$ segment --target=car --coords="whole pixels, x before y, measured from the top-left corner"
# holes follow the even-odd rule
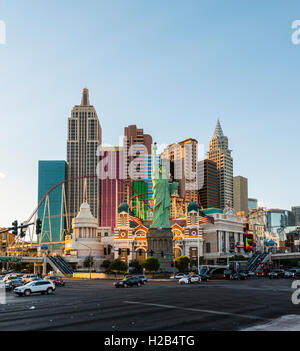
[[[141,279],[144,284],[147,283],[147,277],[143,275],[136,275],[135,277],[139,278],[140,279]]]
[[[294,268],[287,270],[284,274],[284,278],[295,278],[300,276],[300,269],[296,268]]]
[[[201,276],[199,275],[193,274],[195,275],[190,275],[182,278],[179,280],[179,284],[183,285],[183,284],[200,283],[201,281]]]
[[[20,286],[23,286],[22,280],[20,279],[13,279],[9,281],[9,283],[12,288],[13,289]]]
[[[123,288],[135,286],[139,287],[144,284],[143,283],[143,282],[140,278],[136,277],[128,277],[130,278],[125,278],[122,280],[114,283],[114,286],[117,288],[123,287]]]
[[[9,282],[11,280],[19,278],[17,276],[12,274],[9,274],[5,276],[3,280],[3,282]]]
[[[178,280],[182,278],[189,276],[188,275],[184,273],[178,273],[171,277],[172,278]]]
[[[265,276],[265,271],[264,270],[259,268],[260,269],[257,269],[255,274],[256,274],[257,277],[261,277]]]
[[[235,280],[244,280],[248,279],[248,276],[246,272],[240,271],[242,272],[237,272],[233,274],[232,279]]]
[[[234,274],[232,270],[226,270],[224,271],[225,279],[232,279],[233,275]]]
[[[211,279],[223,279],[225,278],[225,274],[224,273],[226,269],[224,268],[215,268],[210,271],[209,270],[209,275]]]
[[[29,296],[32,294],[38,293],[45,294],[52,294],[55,290],[55,286],[51,281],[47,280],[40,280],[38,281],[33,281],[21,286],[14,289],[14,293],[20,296]]]
[[[25,275],[22,277],[22,281],[25,285],[26,284],[30,282],[34,280],[32,279],[42,279],[36,274],[27,274],[29,275]]]
[[[0,287],[1,289],[5,288],[5,291],[10,291],[12,290],[12,286],[7,282],[5,282],[1,281],[0,283]]]
[[[65,282],[61,277],[55,276],[47,276],[43,279],[45,280],[49,280],[53,282],[55,286],[65,286]]]
[[[285,271],[280,269],[276,269],[272,270],[272,271],[268,273],[269,278],[272,279],[277,278],[277,279],[281,277],[284,277],[285,273]]]
[[[5,277],[5,275],[0,275],[0,282],[1,280],[2,282]]]
[[[251,278],[256,276],[255,272],[250,271],[249,270],[247,274],[249,278]]]

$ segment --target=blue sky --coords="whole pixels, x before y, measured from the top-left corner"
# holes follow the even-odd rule
[[[157,142],[168,144],[192,137],[204,145],[207,152],[218,116],[233,151],[234,175],[243,175],[249,179],[249,196],[257,198],[268,206],[284,208],[300,204],[299,161],[300,101],[299,97],[300,67],[300,45],[292,45],[292,22],[300,18],[300,2],[296,1],[179,0],[84,0],[0,0],[0,20],[5,21],[7,29],[7,45],[0,45],[0,226],[8,226],[15,219],[26,220],[37,203],[37,167],[39,159],[66,159],[67,119],[73,106],[80,103],[82,87],[90,88],[90,98],[97,110],[103,130],[104,143],[117,144],[125,125],[136,124],[152,135]]]

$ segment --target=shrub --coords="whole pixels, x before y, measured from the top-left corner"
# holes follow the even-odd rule
[[[142,267],[148,271],[152,272],[157,271],[159,270],[160,266],[159,260],[155,257],[149,257],[142,263]]]

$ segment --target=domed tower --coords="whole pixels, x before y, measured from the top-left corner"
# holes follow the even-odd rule
[[[129,205],[125,202],[124,202],[120,204],[118,210],[118,215],[117,226],[120,227],[128,227],[130,226],[129,217]]]
[[[134,242],[133,234],[133,230],[130,226],[129,213],[129,205],[125,202],[119,205],[118,211],[117,226],[114,231],[114,257],[122,260],[127,263],[133,259],[133,240]]]
[[[187,210],[187,226],[195,227],[199,227],[199,208],[197,204],[193,201],[189,203]]]
[[[105,260],[104,251],[104,245],[101,241],[101,237],[98,233],[99,231],[98,222],[96,218],[92,215],[90,205],[86,202],[81,205],[80,210],[77,217],[73,218],[72,223],[73,234],[72,235],[72,241],[70,251],[74,253],[71,254],[77,256],[79,266],[83,267],[83,263],[87,256],[92,256],[94,260],[94,264],[93,268],[100,268],[101,264]]]
[[[200,257],[203,257],[203,239],[202,230],[200,229],[199,216],[199,208],[197,204],[193,201],[189,203],[187,210],[187,225],[185,228],[185,234],[183,240],[184,253],[190,260],[191,264],[191,268],[197,269],[200,261]]]

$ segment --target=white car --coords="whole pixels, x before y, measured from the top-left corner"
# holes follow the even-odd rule
[[[201,281],[201,277],[197,275],[193,275],[191,276],[187,276],[183,278],[182,277],[179,281],[179,284],[183,284],[200,283]]]
[[[23,285],[24,284],[26,284],[30,282],[34,279],[39,278],[37,274],[26,274],[28,275],[24,275],[22,278]]]
[[[34,281],[22,286],[15,288],[14,291],[17,295],[22,296],[29,296],[34,293],[48,294],[52,294],[55,290],[55,286],[51,281],[45,280],[40,280],[38,281]]]
[[[180,279],[186,277],[187,277],[189,276],[183,273],[177,273],[177,274],[171,277],[171,278],[179,280],[177,279]]]

